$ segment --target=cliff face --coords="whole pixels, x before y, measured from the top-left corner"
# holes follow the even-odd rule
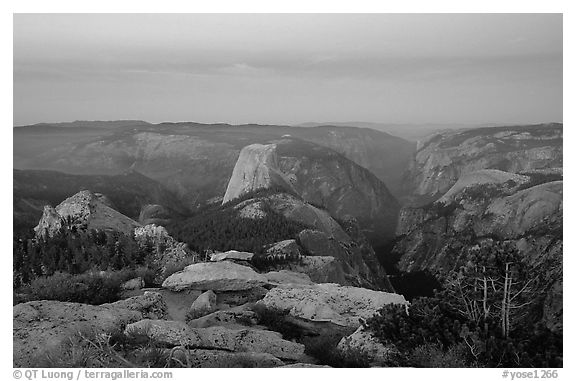
[[[90,230],[109,230],[118,231],[131,236],[135,228],[141,226],[137,222],[116,211],[110,202],[106,197],[101,194],[86,190],[81,191],[65,200],[56,207],[46,206],[42,216],[38,224],[34,229],[38,237],[48,236],[52,236],[64,226],[73,227]]]
[[[385,240],[393,236],[399,205],[384,184],[370,172],[342,156],[336,152],[314,144],[296,139],[283,139],[267,145],[251,145],[243,148],[230,179],[223,203],[227,202],[257,189],[277,187],[297,194],[307,202],[324,208],[332,215],[340,219],[349,215],[355,217],[368,235],[374,240]]]
[[[562,294],[562,262],[563,238],[562,234],[563,214],[563,181],[552,181],[534,185],[536,177],[524,176],[493,170],[483,170],[465,175],[438,201],[419,208],[405,208],[401,211],[393,253],[400,256],[399,269],[409,272],[425,270],[446,274],[459,268],[463,263],[461,257],[468,248],[484,241],[497,241],[514,243],[528,265],[546,278],[547,283],[543,291],[546,297],[542,319],[553,329],[561,328]]]
[[[271,144],[265,145],[259,144],[253,144],[244,148],[240,153],[229,182],[222,202],[223,204],[241,196],[251,191],[270,188],[276,186],[286,189],[291,189],[290,182],[279,170],[278,165],[277,144]]]
[[[492,168],[514,173],[527,172],[547,168],[562,167],[562,149],[563,127],[561,123],[544,125],[483,128],[445,132],[433,135],[418,143],[416,153],[405,178],[405,191],[413,196],[416,202],[420,199],[420,203],[436,199],[450,189],[462,175],[482,169]]]
[[[358,128],[325,126],[316,128],[306,129],[300,134],[294,136],[332,149],[342,154],[347,158],[367,169],[381,180],[395,197],[399,198],[402,194],[401,184],[404,173],[416,148],[416,144],[394,136],[368,128]]]

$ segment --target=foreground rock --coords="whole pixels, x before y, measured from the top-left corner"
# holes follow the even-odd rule
[[[189,368],[271,368],[284,366],[284,362],[276,357],[268,353],[248,352],[231,352],[223,350],[190,349],[192,350],[178,350],[173,352],[173,358],[177,359]],[[164,350],[165,353],[170,351]]]
[[[253,258],[254,254],[253,253],[236,251],[237,250],[231,250],[226,252],[220,253],[215,253],[210,256],[210,261],[217,262],[225,260],[249,261]]]
[[[278,267],[287,270],[308,275],[313,282],[318,283],[336,283],[342,285],[351,285],[346,279],[345,273],[340,262],[331,256],[313,257],[315,256],[302,256],[299,261],[277,266]]]
[[[199,296],[192,304],[188,312],[188,316],[193,319],[195,319],[209,314],[213,312],[217,309],[217,296],[213,291],[209,290]]]
[[[330,366],[324,365],[320,365],[304,363],[297,363],[288,365],[280,366],[278,367],[280,368],[331,368]]]
[[[19,304],[13,307],[13,367],[34,367],[49,366],[48,356],[57,355],[64,345],[77,338],[78,332],[88,336],[96,334],[121,332],[126,325],[146,318],[159,319],[165,317],[165,306],[160,295],[156,293],[148,293],[141,296],[131,298],[114,303],[97,306],[84,304],[53,301],[35,301]]]
[[[278,287],[270,290],[264,298],[257,303],[268,309],[283,311],[288,311],[289,316],[313,322],[327,322],[337,325],[352,328],[360,327],[360,319],[365,319],[374,315],[379,309],[388,304],[408,304],[402,295],[334,284],[319,284],[311,286],[289,287]]]
[[[344,359],[354,360],[353,356],[361,356],[363,360],[367,362],[370,367],[386,366],[391,355],[398,353],[394,348],[385,346],[381,343],[369,332],[363,329],[363,327],[359,327],[354,333],[346,337],[343,337],[338,344],[336,349]]]
[[[162,345],[171,347],[182,346],[191,349],[206,349],[225,350],[233,352],[247,352],[268,353],[280,359],[297,361],[304,358],[304,346],[282,339],[281,334],[271,331],[252,329],[242,329],[236,330],[223,327],[193,328],[182,322],[161,320],[143,320],[126,326],[125,335],[133,338],[144,337]]]
[[[245,304],[240,306],[232,307],[228,309],[216,311],[210,314],[191,320],[187,320],[188,327],[197,328],[205,328],[219,326],[235,329],[240,329],[249,326],[254,326],[258,324],[258,318],[255,312],[250,309],[251,304]]]
[[[263,276],[257,273],[251,268],[227,261],[217,262],[200,263],[189,265],[183,270],[171,275],[163,282],[162,287],[175,291],[180,291],[186,289],[224,291],[248,290],[255,287],[267,284],[267,279]]]
[[[295,272],[287,270],[281,270],[279,271],[274,271],[263,274],[271,285],[279,286],[280,285],[314,285],[309,276],[303,273]]]

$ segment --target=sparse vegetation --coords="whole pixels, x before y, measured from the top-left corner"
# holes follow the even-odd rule
[[[489,202],[495,199],[503,196],[507,194],[508,187],[504,184],[485,183],[465,188],[457,197],[458,200],[467,200],[479,203],[484,203]]]
[[[39,360],[39,364],[43,367],[74,368],[101,368],[163,368],[174,364],[170,361],[169,353],[152,341],[140,342],[133,340],[120,331],[106,333],[86,332],[78,332],[67,341],[63,346],[48,353]]]
[[[526,173],[525,175],[529,176],[530,180],[519,187],[518,190],[522,190],[526,189],[542,184],[555,181],[559,181],[563,180],[563,175],[560,173]]]
[[[492,243],[473,248],[469,251],[466,263],[459,271],[446,279],[441,290],[433,297],[414,298],[407,314],[404,308],[392,305],[385,306],[379,313],[365,322],[365,326],[384,344],[396,346],[403,355],[399,364],[405,366],[476,366],[499,367],[562,367],[562,333],[549,331],[534,315],[541,306],[539,276],[532,273],[513,246],[499,243]]]
[[[142,268],[135,270],[127,270],[107,272],[89,272],[82,274],[73,275],[65,272],[57,272],[49,276],[42,276],[33,280],[30,285],[21,289],[24,295],[19,302],[34,300],[54,300],[66,302],[72,302],[92,304],[96,305],[106,303],[114,302],[120,299],[121,288],[121,284],[126,281],[135,277],[140,276],[144,279],[150,281],[151,277],[149,270]]]
[[[256,304],[251,308],[257,315],[259,324],[267,327],[271,330],[281,333],[284,339],[291,340],[301,340],[305,334],[305,331],[300,327],[290,322],[287,318],[289,311],[285,310],[286,311],[268,308],[260,304]]]

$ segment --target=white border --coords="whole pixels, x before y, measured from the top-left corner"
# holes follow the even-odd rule
[[[12,199],[12,51],[12,13],[87,13],[91,12],[106,13],[168,13],[177,12],[192,13],[197,12],[240,13],[299,12],[350,13],[377,12],[390,13],[459,13],[478,12],[517,13],[564,13],[564,112],[565,136],[565,169],[567,184],[565,230],[570,233],[573,226],[574,204],[571,196],[575,195],[572,181],[574,154],[571,148],[574,141],[573,113],[568,104],[574,102],[573,92],[574,76],[572,68],[576,67],[574,60],[574,26],[576,21],[570,1],[506,1],[501,0],[463,1],[430,0],[408,1],[328,1],[294,0],[281,2],[269,0],[183,1],[158,1],[144,0],[131,2],[115,0],[86,1],[58,0],[34,0],[30,1],[9,1],[4,3],[0,20],[2,55],[2,103],[4,107],[1,146],[3,178],[7,179],[1,189],[1,198],[5,203]],[[496,369],[433,370],[425,369],[390,369],[337,370],[330,369],[282,371],[274,370],[197,370],[191,371],[175,370],[175,379],[207,379],[217,377],[232,377],[236,379],[273,378],[278,379],[301,377],[317,379],[323,377],[348,379],[389,377],[393,379],[406,378],[424,380],[432,379],[477,380],[502,380],[502,370]],[[574,290],[574,242],[568,234],[564,269],[565,277],[565,338],[564,369],[560,369],[560,380],[575,379],[574,352],[572,346],[574,335],[574,309],[571,302],[571,297]],[[12,219],[7,215],[1,219],[1,239],[4,257],[2,283],[5,296],[4,302],[7,306],[10,301],[11,277],[9,273],[11,267],[10,250]],[[8,306],[2,317],[2,355],[2,373],[7,380],[12,378],[12,367],[11,332],[12,321]]]

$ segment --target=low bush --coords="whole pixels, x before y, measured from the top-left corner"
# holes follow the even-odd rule
[[[369,358],[364,352],[348,350],[344,353],[336,347],[344,335],[335,332],[332,334],[326,334],[315,336],[306,337],[301,340],[305,347],[305,353],[315,358],[320,365],[327,365],[336,368],[365,368],[370,366],[369,362]]]
[[[70,338],[65,344],[53,350],[36,360],[40,367],[75,368],[149,368],[166,367],[169,363],[167,354],[152,341],[144,343],[134,343],[120,331],[105,333],[99,333],[88,331],[78,333]]]
[[[133,277],[134,273],[126,271],[106,273],[90,272],[84,274],[74,275],[62,272],[57,272],[50,276],[40,277],[33,280],[27,290],[28,300],[54,300],[68,302],[84,303],[97,305],[116,301],[120,299],[120,287],[123,282]]]
[[[263,305],[256,303],[251,309],[256,313],[259,324],[267,327],[271,330],[281,333],[284,339],[289,340],[301,340],[305,334],[304,330],[302,328],[291,322],[287,319],[289,310],[284,310],[286,311],[276,309],[268,308]]]
[[[472,365],[467,361],[468,355],[468,348],[462,343],[450,346],[446,351],[441,345],[432,343],[426,343],[411,350],[405,361],[413,367],[426,368],[456,368],[469,367]]]

